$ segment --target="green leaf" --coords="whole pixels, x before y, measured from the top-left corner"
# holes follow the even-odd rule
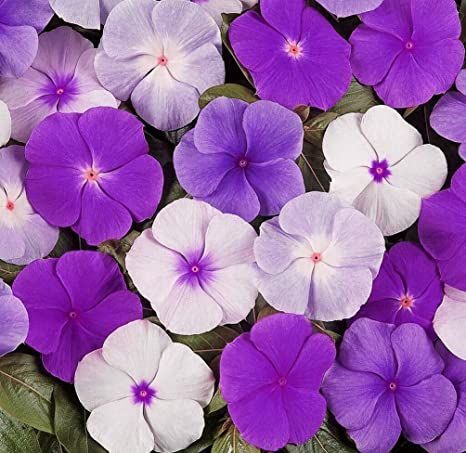
[[[231,425],[222,435],[217,438],[213,444],[212,448],[211,453],[260,453],[260,450],[247,443],[241,436],[236,427],[236,426],[231,423]]]
[[[220,389],[217,389],[213,397],[208,406],[207,406],[205,410],[208,415],[219,411],[227,406],[227,404],[222,395],[220,391]]]
[[[224,97],[238,99],[242,100],[246,102],[251,103],[258,101],[258,99],[251,90],[241,85],[232,83],[229,83],[221,85],[215,86],[208,89],[203,93],[199,99],[199,105],[201,109],[203,108],[216,98],[220,97]]]
[[[210,362],[214,357],[220,354],[225,346],[236,338],[239,334],[234,330],[228,327],[220,326],[209,332],[197,335],[185,335],[171,334],[173,341],[185,344],[202,357],[206,362]]]
[[[461,38],[463,42],[466,42],[466,0],[462,0],[461,2],[460,9],[460,15],[462,27],[462,33]]]
[[[68,453],[105,453],[106,451],[89,436],[86,429],[86,414],[76,397],[69,392],[62,386],[57,386],[53,393],[55,408],[54,422],[55,420],[55,433],[59,441],[66,449]]]
[[[11,284],[16,277],[23,268],[23,266],[18,266],[6,263],[7,262],[0,261],[0,278],[5,282],[9,284]]]
[[[416,107],[407,108],[403,114],[403,117],[406,118],[410,116],[413,112],[417,110],[419,106],[414,106]]]
[[[37,435],[38,441],[40,445],[42,453],[63,453],[63,449],[60,445],[56,437],[52,435],[42,432],[38,432]]]
[[[336,112],[324,112],[310,119],[304,123],[304,132],[305,140],[314,145],[319,146],[321,145],[324,134],[329,124],[339,116]]]
[[[312,190],[328,192],[330,181],[330,177],[326,171],[324,165],[324,161],[325,159],[321,147],[305,142],[303,147],[303,151],[298,162],[298,166],[300,167],[305,183],[306,191],[314,191]]]
[[[50,254],[51,257],[56,258],[60,257],[66,252],[74,249],[76,245],[75,242],[75,237],[71,231],[66,229],[61,229],[58,240],[54,248]]]
[[[52,394],[54,387],[54,381],[51,377],[43,375],[41,371],[39,359],[30,355],[17,353],[8,355],[0,359],[0,408],[12,417],[19,421],[31,426],[41,431],[53,433],[53,411]]]
[[[137,231],[133,230],[120,240],[109,240],[104,242],[99,245],[98,250],[103,253],[107,254],[113,257],[118,263],[123,271],[126,272],[125,258],[135,241],[141,234]]]
[[[16,421],[8,417],[6,413],[0,410],[0,452],[9,453],[42,453],[42,451],[35,430],[32,428]]]

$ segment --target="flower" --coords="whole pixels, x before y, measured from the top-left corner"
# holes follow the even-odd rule
[[[435,314],[434,323],[434,330],[445,345],[452,353],[466,361],[466,292],[458,290],[445,284],[445,296],[440,306]]]
[[[138,297],[127,289],[124,279],[115,261],[110,257],[99,252],[83,251],[73,251],[65,254],[59,259],[38,260],[29,265],[18,275],[13,284],[13,292],[24,304],[29,315],[30,327],[26,343],[41,353],[44,366],[51,374],[67,382],[72,382],[78,362],[88,353],[101,347],[108,335],[118,327],[136,319],[142,318],[142,307]]]
[[[293,199],[285,205],[278,217],[262,223],[259,236],[254,245],[254,254],[259,268],[258,289],[270,305],[278,310],[290,313],[303,314],[311,318],[326,321],[337,320],[352,317],[367,300],[371,292],[372,282],[379,270],[385,249],[383,236],[375,224],[353,208],[340,201],[337,197],[321,192],[310,192]]]
[[[306,0],[288,0],[285,9],[282,0],[261,0],[261,15],[254,11],[248,11],[232,22],[229,31],[230,42],[239,61],[250,71],[258,94],[261,98],[277,102],[291,109],[301,105],[311,106],[326,110],[336,104],[348,89],[351,79],[351,70],[349,60],[350,46],[316,10],[308,6]]]
[[[432,325],[434,315],[443,298],[443,290],[436,264],[419,246],[409,242],[400,242],[395,245],[385,254],[380,271],[373,284],[372,292],[367,304],[363,305],[358,313],[356,318],[365,317],[379,321],[399,325],[403,323],[416,323],[422,326],[430,336],[435,337]]]
[[[0,40],[1,44],[0,53],[0,77],[21,77],[31,65],[36,55],[38,46],[38,35],[45,27],[53,15],[53,11],[50,8],[48,0],[3,0],[0,4]]]
[[[224,212],[236,214],[248,221],[253,220],[258,214],[268,216],[277,214],[287,201],[305,192],[303,177],[295,161],[302,151],[303,141],[303,130],[302,123],[298,115],[277,104],[267,101],[258,101],[250,105],[240,100],[221,97],[211,102],[201,113],[195,128],[184,135],[174,154],[174,165],[180,184],[197,199],[205,201]]]
[[[101,51],[97,55],[95,65],[98,78],[118,99],[125,100],[130,98],[137,114],[150,124],[161,130],[172,130],[181,128],[195,119],[199,112],[198,100],[201,94],[210,87],[224,83],[225,77],[225,69],[221,54],[221,41],[219,28],[211,17],[199,6],[186,0],[125,0],[112,10],[107,21],[103,34]]]
[[[250,8],[256,4],[257,4],[258,0],[191,0],[195,3],[199,4],[215,21],[219,27],[223,21],[222,17],[222,13],[240,13],[244,10]]]
[[[2,101],[0,101],[0,147],[1,147],[7,144],[11,137],[11,116],[7,105]]]
[[[123,0],[81,0],[78,2],[71,2],[68,0],[49,0],[51,6],[56,14],[65,21],[89,29],[95,29],[100,30],[100,25],[105,22],[111,10]]]
[[[324,136],[323,149],[326,160],[324,164],[331,178],[330,192],[337,195],[363,213],[375,222],[386,236],[396,234],[410,227],[418,219],[421,208],[421,199],[441,189],[447,177],[447,164],[445,156],[439,148],[429,144],[423,145],[422,135],[401,117],[397,111],[386,106],[374,106],[364,114],[350,113],[339,117],[330,124]]]
[[[466,161],[466,133],[464,125],[464,119],[466,116],[466,68],[460,72],[456,80],[456,86],[459,92],[451,92],[442,97],[435,107],[430,117],[430,123],[433,129],[440,135],[452,141],[461,143],[459,151],[461,157]]]
[[[181,199],[170,204],[160,211],[154,221],[152,228],[144,231],[134,243],[126,258],[126,265],[130,276],[139,292],[150,302],[162,324],[170,331],[180,334],[196,334],[206,332],[221,324],[235,324],[244,319],[253,307],[257,296],[257,290],[254,280],[254,267],[253,244],[257,236],[253,228],[242,219],[234,215],[222,213],[206,203],[200,201]]]
[[[435,350],[425,332],[419,325],[410,323],[396,326],[364,318],[354,322],[345,333],[339,351],[337,361],[326,376],[322,390],[331,411],[355,442],[358,450],[362,453],[389,452],[395,445],[401,433],[412,443],[419,444],[430,442],[445,430],[456,408],[456,392],[452,383],[441,374],[444,367],[444,362]]]
[[[245,440],[255,446],[264,450],[273,451],[280,449],[288,443],[304,444],[317,432],[323,421],[326,411],[326,401],[319,392],[323,377],[335,360],[335,346],[328,335],[313,333],[309,321],[302,316],[286,314],[276,314],[265,318],[253,326],[251,332],[242,334],[224,348],[220,363],[220,390],[228,405],[228,411],[234,423]]]
[[[203,409],[212,398],[215,380],[212,372],[202,359],[183,344],[174,343],[162,329],[146,320],[138,320],[119,328],[106,339],[102,348],[87,355],[79,364],[76,372],[75,385],[78,396],[84,407],[91,412],[87,422],[87,428],[91,436],[111,452],[148,453],[154,449],[159,452],[174,452],[185,448],[201,437],[204,426]]]
[[[426,250],[437,262],[443,283],[466,292],[466,277],[462,263],[466,263],[466,163],[453,176],[450,189],[442,191],[428,198],[423,200],[418,230],[421,243]]]
[[[15,350],[20,344],[24,342],[28,333],[29,323],[27,311],[21,301],[13,295],[10,288],[0,279],[0,357]]]
[[[97,245],[106,240],[122,238],[130,229],[133,221],[140,222],[153,214],[160,200],[163,186],[163,175],[160,164],[148,154],[148,145],[143,134],[143,124],[131,113],[111,108],[100,107],[89,110],[82,114],[72,113],[57,113],[45,119],[34,131],[26,147],[26,158],[30,165],[26,179],[26,192],[33,207],[52,225],[70,227],[91,245]]]
[[[23,265],[48,255],[53,249],[58,240],[59,230],[46,222],[43,217],[33,209],[24,189],[24,182],[27,166],[24,156],[24,147],[13,145],[0,150],[0,259],[12,264]]]
[[[101,106],[117,107],[117,102],[111,93],[104,89],[96,78],[94,67],[94,60],[96,52],[92,43],[68,27],[61,27],[54,30],[40,35],[38,53],[32,65],[20,79],[5,79],[0,81],[0,98],[8,105],[12,119],[12,137],[21,142],[27,142],[34,128],[46,117],[56,112],[83,112],[92,107]]]
[[[383,0],[315,0],[330,12],[340,18],[356,15],[373,10],[380,6]]]
[[[422,446],[430,453],[463,453],[466,449],[466,432],[465,428],[466,424],[466,361],[459,359],[447,351],[447,350],[441,342],[437,342],[436,349],[446,364],[443,373],[453,384],[457,393],[458,400],[455,412],[447,428],[438,438]]]
[[[362,23],[349,38],[352,45],[351,62],[353,73],[363,84],[374,86],[375,90],[384,103],[396,108],[413,107],[425,103],[435,95],[445,92],[451,87],[463,64],[465,49],[459,38],[461,33],[461,26],[455,0],[402,0],[384,0],[380,7],[360,16]]]

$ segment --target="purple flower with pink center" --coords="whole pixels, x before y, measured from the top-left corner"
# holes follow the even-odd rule
[[[203,408],[210,402],[214,391],[215,379],[212,372],[202,359],[186,346],[172,341],[162,329],[146,320],[138,320],[121,327],[108,336],[101,348],[85,356],[78,366],[75,378],[75,388],[81,403],[91,413],[87,421],[88,432],[93,438],[111,452],[173,452],[184,449],[201,437],[204,426]]]
[[[175,201],[162,209],[155,219],[152,228],[144,231],[134,243],[126,258],[126,266],[133,282],[140,293],[149,300],[162,324],[170,331],[180,334],[197,334],[209,331],[219,325],[234,324],[244,320],[253,307],[258,294],[255,282],[255,264],[253,245],[257,235],[252,227],[242,219],[235,215],[222,213],[205,202],[184,199]]]
[[[343,97],[349,86],[351,79],[351,70],[349,60],[351,47],[316,10],[308,6],[306,0],[288,0],[285,9],[282,0],[261,0],[260,6],[261,15],[254,11],[249,11],[234,20],[229,29],[229,37],[235,54],[241,63],[249,70],[260,98],[277,102],[290,109],[303,105],[315,107],[326,110],[333,106]]]
[[[257,215],[268,216],[278,214],[285,203],[305,192],[303,177],[295,161],[302,151],[303,141],[303,130],[302,123],[298,115],[279,105],[268,101],[260,101],[250,104],[240,100],[220,97],[208,104],[201,113],[195,128],[184,135],[174,154],[174,166],[181,185],[197,199],[205,201],[222,211],[239,215],[247,221],[253,220]]]
[[[313,332],[309,321],[303,316],[284,314],[276,314],[263,319],[253,326],[251,332],[242,334],[231,343],[227,345],[222,354],[220,364],[220,388],[222,395],[228,404],[228,410],[233,422],[245,440],[256,447],[269,451],[276,451],[289,443],[302,444],[308,441],[317,431],[323,422],[327,405],[319,390],[324,376],[335,360],[335,347],[332,340],[326,335]]]
[[[86,354],[101,347],[107,336],[117,328],[133,320],[142,318],[142,306],[138,297],[127,289],[124,279],[116,262],[110,257],[99,252],[83,251],[74,251],[67,253],[58,259],[37,260],[25,268],[14,281],[12,293],[24,303],[29,316],[30,326],[26,343],[41,353],[44,366],[51,374],[66,382],[73,382],[75,370],[78,363]]]
[[[442,373],[445,365],[441,357],[435,350],[432,343],[423,329],[418,324],[408,323],[397,326],[376,321],[364,317],[354,322],[345,333],[339,351],[337,361],[326,376],[322,389],[330,410],[355,442],[358,450],[362,453],[384,453],[390,451],[395,446],[401,433],[413,444],[424,444],[431,441],[444,432],[450,422],[457,406],[457,394],[454,386]]]
[[[364,84],[373,86],[379,97],[388,105],[396,108],[413,107],[425,103],[435,95],[446,92],[453,84],[463,64],[465,52],[463,44],[460,40],[461,28],[456,2],[452,0],[385,0],[378,8],[360,15],[362,23],[351,35],[350,42],[352,46],[351,63],[353,74]]]
[[[19,79],[6,79],[0,80],[0,98],[8,105],[12,119],[12,138],[21,142],[27,142],[34,128],[46,117],[56,112],[83,112],[93,107],[102,106],[117,107],[118,103],[112,94],[103,87],[97,79],[94,68],[94,61],[97,50],[93,47],[92,43],[68,27],[60,27],[54,30],[40,35],[38,52],[31,67]]]
[[[97,245],[106,240],[122,238],[131,228],[133,221],[140,222],[153,215],[161,198],[163,183],[163,174],[160,164],[148,154],[149,148],[144,136],[143,125],[134,115],[124,111],[106,107],[101,107],[88,110],[84,114],[73,113],[56,113],[45,119],[35,130],[26,146],[26,159],[30,163],[26,179],[26,192],[33,207],[52,225],[71,228],[91,245]]]
[[[435,313],[443,298],[443,290],[436,264],[419,246],[409,242],[400,242],[393,246],[385,255],[378,275],[374,281],[372,291],[368,301],[357,314],[356,318],[366,317],[379,321],[399,325],[403,323],[416,323],[422,326],[431,337],[435,338],[432,323]]]

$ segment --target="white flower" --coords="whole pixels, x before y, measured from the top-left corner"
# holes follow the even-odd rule
[[[325,166],[332,180],[329,190],[351,204],[375,222],[386,236],[395,234],[404,230],[413,224],[419,216],[422,198],[440,190],[446,180],[447,172],[447,163],[445,157],[440,149],[430,144],[423,145],[422,136],[416,129],[406,122],[396,110],[386,106],[377,106],[370,109],[366,114],[350,113],[339,117],[330,124],[325,134],[323,142],[323,151],[326,159]]]
[[[10,139],[11,135],[11,118],[10,113],[6,104],[2,101],[0,101],[0,147],[6,145]]]
[[[148,453],[154,449],[160,452],[173,452],[185,448],[201,437],[204,426],[203,409],[212,398],[215,380],[212,372],[202,359],[186,346],[172,341],[162,329],[146,320],[137,320],[119,328],[106,339],[103,348],[90,353],[79,363],[75,376],[75,386],[80,401],[91,414],[87,422],[87,428],[91,436],[111,453]]]
[[[222,13],[240,13],[244,10],[252,7],[256,4],[258,0],[191,0],[195,3],[199,4],[214,19],[219,27],[223,21],[222,17]]]

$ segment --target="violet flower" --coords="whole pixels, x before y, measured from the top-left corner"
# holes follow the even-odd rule
[[[82,113],[56,113],[45,119],[34,131],[26,147],[26,158],[30,164],[26,179],[26,192],[33,207],[52,225],[71,228],[91,245],[98,245],[105,240],[122,238],[131,228],[133,221],[140,222],[152,216],[160,200],[163,186],[163,174],[160,164],[148,154],[149,148],[144,136],[143,125],[135,116],[122,110],[103,107],[98,107]]]
[[[295,161],[302,151],[303,131],[302,123],[298,115],[277,104],[267,101],[259,101],[250,105],[240,100],[222,97],[214,100],[201,112],[195,129],[184,135],[174,154],[174,164],[178,179],[185,190],[197,199],[205,201],[222,211],[239,215],[247,221],[251,221],[259,214],[265,216],[278,214],[285,203],[297,196],[305,192],[303,177]]]
[[[5,79],[0,81],[0,98],[7,103],[12,117],[12,137],[21,142],[27,142],[34,128],[46,117],[56,112],[83,112],[90,108],[98,106],[106,106],[117,107],[117,102],[111,93],[104,89],[96,78],[94,67],[94,60],[96,51],[90,41],[68,27],[62,27],[40,35],[38,53],[32,65],[20,79]]]
[[[419,246],[409,242],[400,242],[395,245],[386,253],[378,275],[374,280],[372,292],[367,303],[362,306],[356,317],[366,317],[379,321],[399,325],[403,323],[416,323],[422,326],[431,337],[435,337],[432,324],[435,313],[443,298],[443,290],[436,264]]]
[[[373,86],[379,97],[388,105],[396,108],[413,107],[425,103],[435,95],[446,92],[452,85],[463,64],[465,49],[459,38],[461,33],[461,25],[455,0],[384,0],[380,7],[360,16],[362,23],[349,38],[352,45],[351,62],[353,73],[361,83]]]
[[[277,314],[265,318],[253,326],[251,332],[242,334],[231,343],[227,345],[222,354],[220,364],[220,387],[222,395],[228,403],[228,411],[234,423],[245,440],[255,446],[267,451],[275,451],[289,443],[302,444],[306,442],[317,432],[323,421],[326,411],[326,402],[319,391],[323,377],[335,359],[335,346],[328,335],[313,333],[309,321],[302,316],[286,314]]]
[[[350,46],[316,10],[308,6],[306,0],[287,0],[285,8],[282,0],[261,0],[261,15],[253,11],[249,11],[234,20],[229,29],[229,37],[234,51],[240,62],[250,71],[259,97],[277,102],[291,109],[301,105],[311,106],[326,110],[333,106],[343,97],[349,86],[351,79],[351,70],[349,61]]]
[[[315,0],[320,4],[326,9],[330,12],[338,17],[342,18],[360,14],[366,12],[371,11],[375,9],[380,6],[383,0]]]
[[[324,380],[323,391],[330,409],[340,424],[345,427],[361,453],[387,453],[394,447],[401,433],[412,443],[423,444],[431,441],[441,434],[448,425],[456,409],[457,397],[453,384],[441,374],[444,368],[444,363],[424,331],[419,325],[408,323],[397,326],[363,318],[354,322],[345,333],[339,351],[337,361]]]
[[[42,31],[53,16],[53,12],[49,5],[48,0],[4,0],[0,2],[0,77],[21,77],[31,65],[36,55],[38,47],[38,34]]]
[[[26,343],[41,353],[44,366],[51,374],[67,382],[72,382],[77,364],[86,354],[101,347],[108,335],[118,327],[136,319],[142,318],[142,305],[135,294],[127,290],[125,282],[117,264],[112,258],[99,252],[81,251],[66,252],[60,259],[37,260],[25,268],[14,281],[13,292],[24,304],[29,315],[30,327]]]

